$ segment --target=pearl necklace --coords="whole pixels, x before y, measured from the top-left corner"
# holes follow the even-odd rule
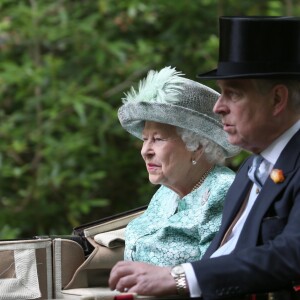
[[[202,184],[210,172],[213,168],[213,166],[212,166],[207,170],[205,171],[203,175],[202,175],[200,179],[195,185],[192,189],[191,192],[192,192],[199,188]]]

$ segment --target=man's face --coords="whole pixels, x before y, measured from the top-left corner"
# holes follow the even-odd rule
[[[220,114],[222,117],[223,128],[228,133],[228,141],[232,144],[237,145],[245,149],[256,153],[260,152],[268,146],[274,138],[273,133],[274,129],[273,102],[274,97],[273,90],[263,94],[259,92],[255,84],[254,80],[248,79],[235,79],[231,80],[219,80],[218,84],[221,90],[221,95],[216,103],[214,107],[214,112]]]

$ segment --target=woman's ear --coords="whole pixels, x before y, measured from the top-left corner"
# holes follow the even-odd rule
[[[204,152],[204,148],[201,144],[197,149],[193,151],[193,155],[192,156],[193,160],[198,161],[200,159]]]
[[[289,92],[287,86],[286,86],[282,84],[277,84],[279,85],[274,86],[273,91],[273,95],[274,99],[273,104],[273,115],[276,116],[282,112],[287,108]]]

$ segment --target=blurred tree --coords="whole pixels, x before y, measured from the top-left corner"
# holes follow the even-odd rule
[[[150,185],[140,154],[140,142],[125,132],[118,123],[117,112],[123,93],[145,75],[150,68],[159,69],[167,65],[175,66],[192,79],[200,71],[205,71],[215,67],[218,48],[218,15],[278,15],[299,14],[299,6],[289,1],[238,1],[196,0],[192,1],[154,0],[150,1],[132,0],[55,0],[0,0],[0,7],[0,174],[0,238],[28,237],[39,234],[68,234],[74,226],[148,203],[156,187]],[[236,169],[247,154],[243,153],[228,163]],[[206,83],[215,87],[213,82]]]

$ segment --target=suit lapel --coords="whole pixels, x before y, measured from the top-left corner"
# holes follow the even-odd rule
[[[226,230],[230,225],[238,212],[247,195],[248,192],[252,185],[252,183],[249,179],[247,173],[252,164],[252,159],[246,161],[239,171],[234,182],[227,193],[226,198],[224,205],[222,225],[222,229]]]
[[[252,185],[252,183],[249,179],[247,173],[252,164],[252,158],[246,160],[242,165],[239,170],[236,177],[227,194],[225,199],[222,217],[222,223],[220,229],[207,250],[203,258],[209,258],[218,248],[227,230],[233,221],[240,208],[246,197],[248,192]]]
[[[277,199],[279,194],[285,189],[297,168],[299,168],[300,144],[300,131],[298,131],[290,141],[285,148],[278,159],[275,165],[274,164],[274,169],[280,169],[283,171],[285,178],[284,182],[276,184],[269,176],[267,179],[259,195],[256,200],[243,228],[240,238],[237,245],[236,249],[242,248],[253,245],[256,245],[259,232],[262,221],[263,220],[275,199]]]

